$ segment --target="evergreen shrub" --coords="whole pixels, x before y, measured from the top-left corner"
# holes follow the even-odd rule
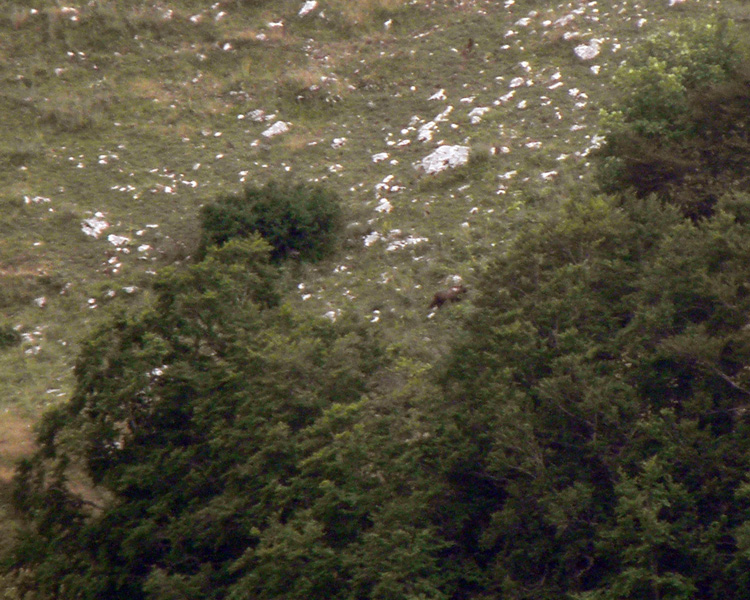
[[[259,233],[272,247],[271,256],[274,261],[296,255],[305,260],[318,260],[329,253],[334,246],[341,223],[341,210],[338,196],[323,187],[300,183],[284,183],[272,182],[261,187],[248,185],[241,193],[224,195],[205,207],[202,212],[202,237],[200,255],[204,255],[210,245],[222,245],[235,237],[246,237],[253,233]]]
[[[0,350],[12,347],[19,344],[21,340],[21,335],[9,325],[0,325]]]

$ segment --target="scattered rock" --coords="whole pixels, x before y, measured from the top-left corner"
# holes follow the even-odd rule
[[[468,115],[470,118],[472,124],[477,124],[481,122],[483,116],[490,110],[489,107],[476,107],[470,111]]]
[[[30,204],[47,203],[51,202],[51,199],[46,197],[41,196],[37,196],[31,197],[25,194],[24,199],[25,204]]]
[[[298,13],[299,18],[305,16],[317,8],[317,0],[307,0],[300,9]]]
[[[111,234],[106,238],[112,245],[117,246],[122,246],[130,242],[130,239],[124,236],[114,235],[116,234]]]
[[[261,133],[264,137],[269,138],[285,133],[289,131],[289,125],[282,121],[278,121],[270,127]]]
[[[389,232],[388,237],[389,244],[386,248],[386,252],[392,252],[407,247],[430,241],[425,237],[417,237],[410,235],[404,237],[402,231],[398,229],[395,229]]]
[[[267,116],[264,110],[260,109],[255,109],[247,114],[247,117],[256,122],[261,122],[267,120]]]
[[[453,110],[453,106],[449,105],[445,110],[438,115],[431,121],[421,126],[418,131],[417,140],[424,142],[431,141],[435,130],[440,122],[446,121],[448,116]]]
[[[90,237],[99,238],[103,231],[109,227],[109,223],[104,218],[104,214],[98,211],[94,216],[83,220],[81,228],[82,232]]]
[[[385,198],[381,198],[378,205],[374,208],[376,212],[381,212],[390,213],[393,207],[389,200]]]
[[[468,163],[470,148],[467,146],[454,145],[456,146],[445,145],[439,147],[433,152],[421,160],[416,167],[423,169],[425,173],[430,174],[438,173],[448,168],[454,168],[462,165]]]
[[[363,242],[365,247],[369,247],[371,246],[382,237],[380,233],[376,232],[371,232],[363,237]]]
[[[590,60],[596,57],[600,52],[600,45],[601,41],[597,39],[593,39],[588,45],[584,44],[575,47],[574,52],[579,59],[583,60]]]

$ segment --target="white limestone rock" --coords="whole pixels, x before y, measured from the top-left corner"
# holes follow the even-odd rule
[[[318,4],[316,0],[307,0],[300,9],[298,13],[298,17],[303,17],[311,12],[316,9]]]
[[[84,234],[94,238],[98,238],[104,230],[105,230],[109,227],[109,223],[104,218],[103,213],[97,212],[94,216],[83,220],[81,225],[81,229]]]
[[[285,133],[289,131],[289,124],[282,121],[278,121],[270,127],[261,133],[264,137],[269,138]]]
[[[445,145],[440,147],[417,163],[416,168],[421,168],[426,174],[435,174],[449,168],[455,168],[468,162],[470,150],[469,146],[452,145]]]
[[[600,40],[596,39],[591,40],[589,44],[583,44],[575,47],[574,52],[579,59],[587,61],[592,59],[599,55],[600,51]]]

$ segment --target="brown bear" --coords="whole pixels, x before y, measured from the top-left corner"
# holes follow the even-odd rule
[[[461,300],[463,295],[468,291],[465,285],[452,286],[447,290],[443,290],[436,292],[428,308],[440,308],[445,302],[457,302]]]

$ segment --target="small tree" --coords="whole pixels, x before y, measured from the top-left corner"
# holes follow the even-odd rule
[[[220,197],[217,201],[204,207],[202,214],[203,235],[201,245],[202,255],[210,245],[222,245],[234,237],[245,237],[255,232],[260,234],[272,247],[272,259],[279,260],[294,254],[309,260],[318,260],[330,252],[334,245],[341,220],[340,202],[335,194],[321,187],[301,183],[287,184],[272,182],[262,187],[248,186],[239,194],[231,194]]]
[[[9,325],[2,324],[0,327],[0,350],[17,345],[21,342],[21,335],[14,328]]]

